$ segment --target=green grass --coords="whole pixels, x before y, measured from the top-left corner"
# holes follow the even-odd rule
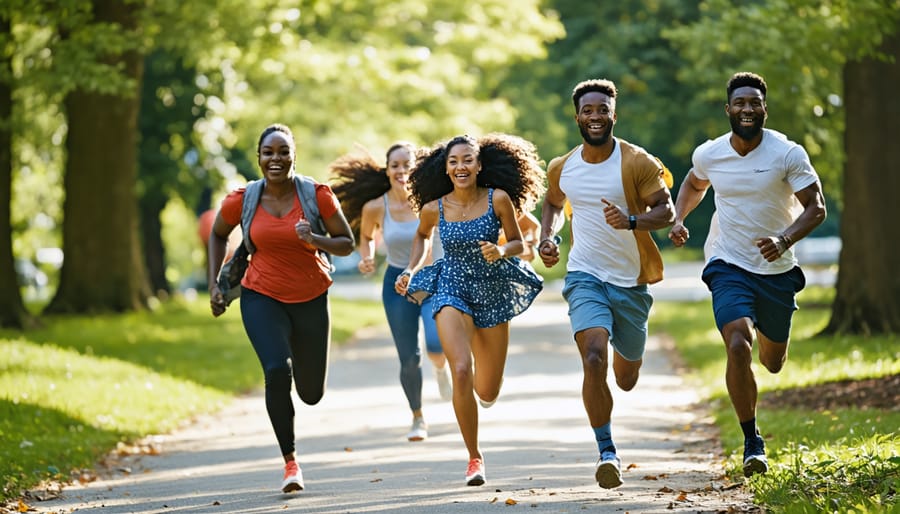
[[[120,442],[132,442],[147,435],[171,431],[197,415],[219,409],[234,396],[262,386],[262,375],[257,358],[245,335],[237,305],[217,320],[210,315],[206,297],[191,301],[171,301],[152,312],[86,317],[56,317],[44,319],[45,328],[24,332],[0,330],[0,499],[6,500],[47,478],[67,479],[74,470],[88,468]],[[361,327],[385,323],[381,303],[331,298],[334,345],[346,341]]]
[[[900,511],[897,494],[900,483],[900,411],[872,409],[837,409],[830,411],[784,408],[780,409],[760,409],[757,414],[758,424],[766,439],[771,468],[767,475],[753,477],[746,482],[757,502],[776,512],[871,512]],[[794,318],[788,361],[780,374],[772,375],[758,363],[754,363],[760,394],[840,380],[888,376],[900,373],[900,349],[892,337],[817,336],[829,319],[833,290],[826,288],[809,288],[798,296],[799,309]],[[725,353],[721,337],[714,325],[710,301],[692,303],[657,303],[651,317],[651,333],[670,335],[690,370],[689,379],[709,401],[721,433],[729,470],[738,480],[743,439],[725,387]],[[850,484],[842,489],[834,484]]]

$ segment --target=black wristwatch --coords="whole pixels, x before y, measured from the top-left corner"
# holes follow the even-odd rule
[[[637,223],[637,219],[636,215],[631,215],[628,217],[629,225],[629,230],[635,230],[636,228]]]

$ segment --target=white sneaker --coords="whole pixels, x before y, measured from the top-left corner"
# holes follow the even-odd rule
[[[423,417],[415,417],[412,425],[407,437],[409,441],[421,441],[427,439],[427,425],[425,422]]]
[[[618,487],[622,485],[620,465],[620,460],[613,452],[603,452],[596,466],[595,474],[595,478],[601,488],[610,489]]]
[[[435,368],[435,374],[441,399],[445,401],[450,401],[452,398],[452,383],[448,368],[450,366],[446,365],[441,368]]]
[[[300,491],[304,489],[304,485],[302,472],[296,462],[297,461],[290,461],[286,463],[285,468],[284,476],[281,489],[283,493],[288,493],[296,491]]]

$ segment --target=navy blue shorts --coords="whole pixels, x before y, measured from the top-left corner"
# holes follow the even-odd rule
[[[707,264],[702,274],[702,279],[707,285],[712,294],[713,309],[717,327],[720,331],[728,323],[745,317],[751,319],[758,331],[774,342],[788,342],[793,312],[798,308],[794,296],[805,287],[805,277],[799,266],[781,274],[767,275],[756,274],[718,259]]]

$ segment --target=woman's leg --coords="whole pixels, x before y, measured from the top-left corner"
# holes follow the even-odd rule
[[[472,351],[474,358],[475,375],[474,380],[474,390],[485,403],[492,403],[498,397],[502,383],[508,349],[509,335],[509,322],[486,328],[476,328],[472,344]]]
[[[450,367],[453,385],[453,405],[459,427],[469,454],[469,459],[482,458],[478,441],[478,410],[473,392],[474,380],[471,341],[475,332],[475,328],[471,317],[452,307],[446,306],[436,316],[438,330],[444,351]]]
[[[291,329],[291,321],[283,304],[269,297],[245,288],[242,292],[240,303],[241,314],[246,332],[263,368],[265,379],[265,398],[267,411],[282,454],[287,459],[294,454],[294,409],[290,393],[292,376],[289,336]]]
[[[319,402],[324,394],[326,386],[328,360],[331,337],[330,308],[327,292],[308,302],[287,305],[292,325],[290,339],[294,379],[298,395],[307,405],[314,405]]]
[[[432,303],[433,297],[429,297],[422,303],[421,310],[421,317],[424,330],[427,355],[432,364],[437,382],[440,395],[442,400],[447,401],[452,400],[452,388],[450,374],[447,365],[447,360],[443,352],[433,313]]]
[[[416,418],[422,416],[422,387],[421,350],[419,342],[419,319],[421,308],[394,291],[394,282],[402,269],[388,265],[384,278],[382,292],[382,298],[385,311],[397,351],[400,364],[400,382],[408,401],[409,406]]]

